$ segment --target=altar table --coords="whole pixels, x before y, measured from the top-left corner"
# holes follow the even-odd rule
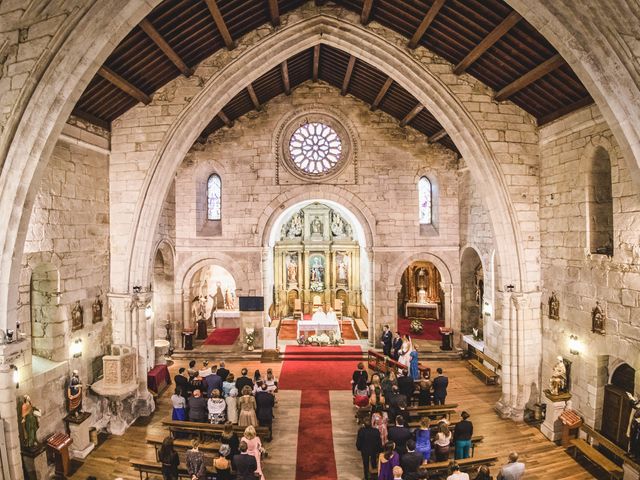
[[[301,320],[297,322],[297,338],[299,338],[302,332],[314,331],[317,335],[323,332],[329,331],[333,331],[335,336],[338,338],[341,338],[340,325],[337,320],[325,319],[321,321],[309,320]]]
[[[408,318],[431,319],[434,317],[429,315],[429,311],[433,311],[436,320],[439,320],[439,309],[437,303],[422,303],[408,302],[405,307],[405,317]]]
[[[214,326],[220,328],[240,328],[240,312],[236,310],[218,310],[213,313],[213,318]]]

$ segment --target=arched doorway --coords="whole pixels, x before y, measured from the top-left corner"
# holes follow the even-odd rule
[[[433,262],[419,260],[411,263],[404,271],[401,277],[399,290],[397,294],[397,330],[401,335],[408,334],[417,340],[423,340],[436,341],[440,339],[439,328],[445,325],[445,294],[442,287],[442,277],[440,272]]]
[[[464,335],[472,333],[473,329],[478,329],[480,338],[482,336],[483,327],[482,314],[482,308],[484,296],[484,272],[482,262],[478,254],[475,249],[469,247],[464,250],[461,259],[461,331]]]
[[[622,448],[626,449],[628,442],[627,432],[632,406],[628,394],[634,395],[635,385],[635,369],[624,362],[616,368],[611,376],[610,383],[605,386],[601,428],[603,434]]]
[[[154,334],[155,338],[165,338],[167,334],[167,325],[171,326],[175,317],[174,306],[174,268],[173,253],[168,244],[162,244],[157,250],[154,260],[153,273],[153,294]]]

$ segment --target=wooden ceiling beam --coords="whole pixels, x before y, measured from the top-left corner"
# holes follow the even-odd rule
[[[446,0],[435,0],[431,7],[427,12],[421,23],[414,34],[410,40],[408,45],[410,49],[415,49],[420,41],[435,18],[444,4]]]
[[[162,36],[155,28],[150,21],[145,18],[139,24],[139,26],[160,49],[170,61],[171,60],[178,69],[184,76],[189,77],[194,71],[188,67],[181,58],[166,41]]]
[[[477,45],[454,67],[453,71],[456,75],[460,75],[462,73],[477,60],[492,46],[512,28],[523,18],[515,11],[513,11],[499,24]]]
[[[126,93],[133,98],[146,105],[150,103],[151,99],[147,94],[108,68],[109,67],[101,66],[97,73],[103,78],[114,85],[118,88]]]
[[[314,47],[313,56],[313,67],[312,78],[313,82],[317,82],[318,80],[319,69],[320,51],[320,46],[319,44]]]
[[[110,130],[110,122],[107,121],[94,115],[80,109],[76,107],[72,111],[72,115],[73,115],[85,121],[87,121],[102,128],[106,130]]]
[[[538,126],[542,126],[578,109],[585,107],[594,103],[594,101],[590,95],[584,98],[563,107],[562,107],[557,110],[538,119]]]
[[[261,109],[261,105],[256,94],[252,84],[250,83],[249,83],[246,88],[250,98],[256,110],[260,110]]]
[[[282,80],[284,88],[284,91],[286,95],[290,95],[291,91],[290,86],[290,82],[288,70],[288,65],[286,59],[285,61],[281,63],[281,72]]]
[[[390,87],[393,82],[393,79],[389,76],[381,88],[379,92],[371,106],[372,111],[377,109]]]
[[[364,0],[363,2],[363,6],[361,14],[361,22],[363,25],[367,25],[370,21],[371,19],[371,15],[374,3],[374,0]]]
[[[227,48],[231,50],[235,48],[235,44],[226,25],[225,21],[215,0],[204,0],[213,18],[217,28]]]
[[[343,82],[341,91],[341,95],[346,95],[349,85],[355,64],[356,60],[355,56],[351,55],[349,61],[345,74]]]
[[[428,143],[434,143],[439,141],[448,136],[448,134],[445,129],[441,129],[434,134],[428,137]]]
[[[271,22],[273,27],[277,27],[281,25],[280,18],[278,0],[268,0],[268,6]]]
[[[410,123],[424,108],[423,104],[418,104],[401,120],[400,125],[402,127],[404,127]]]
[[[221,110],[217,115],[222,121],[228,128],[232,128],[234,124],[235,123],[231,120],[229,118],[225,113]]]
[[[504,101],[514,94],[531,84],[537,80],[565,64],[565,61],[560,54],[557,54],[552,57],[501,89],[495,96],[495,101]]]

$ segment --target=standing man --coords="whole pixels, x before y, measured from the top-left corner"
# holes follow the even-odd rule
[[[412,438],[406,442],[407,453],[401,457],[401,464],[404,474],[404,480],[416,480],[420,478],[419,469],[425,459],[423,454],[415,451],[416,443]]]
[[[381,341],[383,346],[383,354],[388,357],[391,357],[392,343],[393,336],[388,325],[384,325],[383,330]]]
[[[383,451],[380,434],[377,428],[372,427],[370,418],[366,417],[363,423],[363,427],[358,431],[356,445],[357,450],[360,451],[362,459],[364,472],[364,479],[369,480],[370,476],[369,472],[371,468],[375,468],[377,463],[377,457]]]
[[[260,477],[255,475],[258,467],[256,458],[247,452],[248,446],[245,441],[241,441],[239,445],[239,454],[234,455],[232,463],[235,467],[237,474],[237,480],[254,480]]]
[[[433,379],[434,403],[437,405],[444,405],[446,400],[448,383],[448,377],[444,376],[442,368],[438,367],[437,370],[437,376]]]
[[[391,358],[397,361],[399,359],[400,355],[400,351],[402,350],[403,342],[402,338],[399,333],[399,332],[396,331],[393,336],[392,343],[392,347]]]
[[[497,477],[498,480],[520,480],[524,475],[525,470],[525,466],[523,462],[518,462],[518,454],[515,452],[511,452],[509,455],[509,463],[503,466],[500,471]]]
[[[178,389],[178,394],[184,398],[186,403],[188,396],[191,389],[191,385],[190,385],[186,369],[187,368],[181,367],[178,373],[174,378],[175,385],[177,391]]]
[[[217,371],[217,374],[221,377],[223,382],[226,381],[227,378],[229,374],[229,370],[225,368],[225,363],[223,359],[219,364],[220,366]]]
[[[255,394],[256,408],[256,413],[259,425],[268,427],[269,431],[269,436],[267,441],[271,441],[272,437],[273,409],[275,402],[275,398],[273,394],[268,391],[268,387],[266,384],[262,384],[260,390]]]
[[[223,389],[222,387],[223,381],[221,377],[217,373],[217,366],[212,366],[210,371],[210,375],[204,378],[203,382],[207,388],[207,393],[208,397],[211,397],[212,392],[217,389],[222,393]]]
[[[254,386],[253,381],[247,376],[248,372],[247,368],[242,368],[241,373],[241,377],[239,377],[236,381],[236,387],[238,390],[238,392],[242,392],[242,390],[245,386],[249,386],[253,391]]]

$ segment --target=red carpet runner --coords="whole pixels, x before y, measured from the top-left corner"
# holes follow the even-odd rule
[[[204,344],[207,345],[230,345],[234,344],[240,333],[240,328],[217,328],[205,339]]]
[[[360,347],[309,347],[287,346],[285,353],[285,358],[279,382],[279,389],[302,390],[297,453],[296,480],[337,480],[337,471],[333,446],[330,398],[328,390],[350,390],[350,381],[352,373],[361,359],[362,352]]]

